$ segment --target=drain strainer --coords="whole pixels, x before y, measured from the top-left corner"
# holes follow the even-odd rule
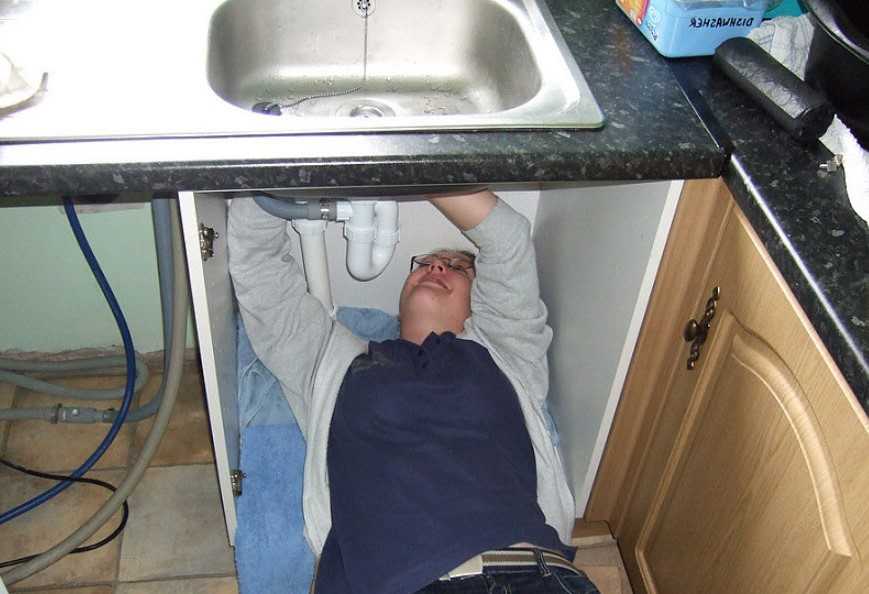
[[[391,117],[396,115],[395,110],[390,106],[382,102],[369,99],[365,99],[345,103],[336,110],[335,115],[344,117],[363,118],[372,118]]]
[[[383,117],[390,114],[384,113],[384,108],[375,105],[363,104],[352,108],[349,113],[349,117],[376,118]]]
[[[375,8],[375,0],[351,0],[352,4],[354,10],[359,16],[364,17],[370,16],[374,12]]]

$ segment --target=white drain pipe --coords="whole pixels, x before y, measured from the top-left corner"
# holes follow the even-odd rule
[[[320,301],[332,317],[334,317],[335,309],[332,296],[327,257],[325,233],[326,221],[322,220],[292,219],[292,227],[299,233],[300,239],[303,265],[309,293]],[[287,232],[290,233],[288,225]]]
[[[348,241],[347,262],[348,270],[353,277],[362,281],[370,280],[381,274],[390,261],[399,240],[398,217],[398,204],[394,201],[358,201],[351,201],[352,217],[345,223],[344,234]]]

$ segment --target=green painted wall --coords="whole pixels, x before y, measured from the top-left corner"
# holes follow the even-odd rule
[[[103,348],[122,344],[120,336],[110,311],[78,247],[62,209],[56,199],[29,200],[41,206],[0,207],[0,351],[12,350],[52,352],[91,347]],[[131,330],[136,350],[142,353],[163,349],[156,257],[149,202],[124,204],[124,209],[80,214],[80,220],[93,250],[114,290]],[[188,328],[188,345],[192,345],[192,332]]]

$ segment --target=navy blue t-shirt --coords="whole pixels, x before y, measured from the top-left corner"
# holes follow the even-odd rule
[[[412,594],[480,552],[523,542],[568,553],[572,550],[561,543],[554,529],[547,525],[537,502],[535,461],[531,442],[515,390],[483,346],[448,333],[430,334],[421,346],[401,339],[369,344],[369,351],[353,361],[342,383],[331,422],[327,458],[333,524],[321,554],[316,587],[316,594]]]

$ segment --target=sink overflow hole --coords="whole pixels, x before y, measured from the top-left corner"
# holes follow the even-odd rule
[[[369,16],[374,12],[375,8],[375,0],[351,0],[353,8],[356,13],[363,18]]]

